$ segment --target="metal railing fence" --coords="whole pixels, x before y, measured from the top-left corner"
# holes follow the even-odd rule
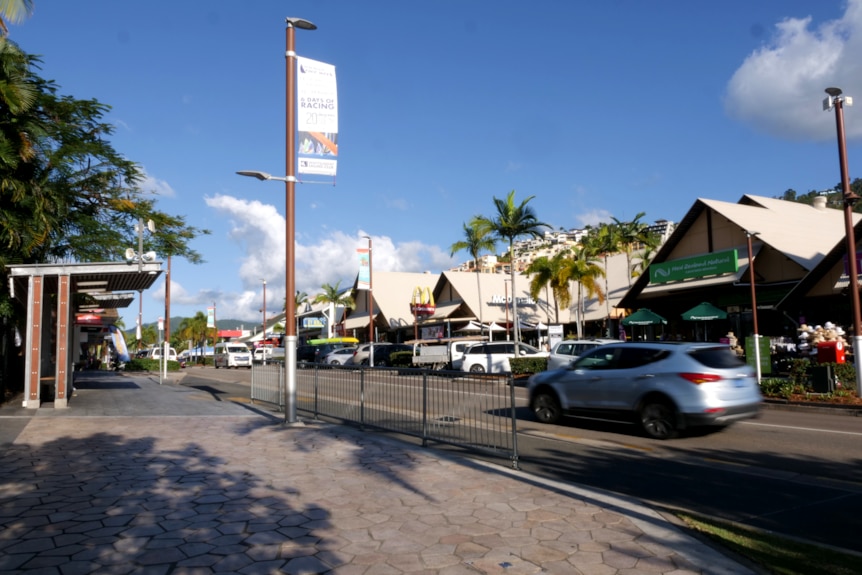
[[[310,364],[300,363],[297,368],[297,410],[309,413],[315,418],[324,416],[417,437],[426,445],[430,440],[508,457],[514,468],[518,467],[514,382],[511,374],[481,375],[452,371]],[[280,363],[254,364],[252,371],[251,400],[277,404],[283,409],[284,364]]]

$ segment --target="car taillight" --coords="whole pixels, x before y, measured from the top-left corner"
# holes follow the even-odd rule
[[[683,378],[694,384],[699,385],[705,383],[720,381],[723,378],[719,375],[714,374],[698,373],[680,373],[679,375]]]

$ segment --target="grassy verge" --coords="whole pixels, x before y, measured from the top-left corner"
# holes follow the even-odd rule
[[[862,557],[811,544],[807,544],[710,518],[682,513],[677,513],[687,526],[705,535],[722,546],[752,561],[772,573],[783,575],[853,575],[862,573]]]

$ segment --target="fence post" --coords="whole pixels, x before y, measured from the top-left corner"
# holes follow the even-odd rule
[[[422,376],[422,447],[428,447],[428,380],[427,382],[428,372],[423,369]]]
[[[510,409],[512,424],[512,445],[513,449],[512,454],[512,468],[519,471],[519,461],[517,437],[517,419],[515,397],[514,375],[509,372],[508,379],[508,383],[510,391]]]
[[[367,370],[364,366],[360,366],[360,419],[359,423],[360,425],[360,429],[364,430],[365,420],[365,375]]]

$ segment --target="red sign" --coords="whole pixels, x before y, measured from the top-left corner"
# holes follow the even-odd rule
[[[75,323],[79,325],[102,325],[102,317],[98,315],[94,314],[77,314],[75,319]]]

